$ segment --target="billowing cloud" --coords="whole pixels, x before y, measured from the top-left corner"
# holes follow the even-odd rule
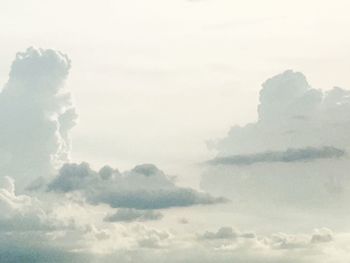
[[[339,158],[345,155],[345,151],[334,147],[325,147],[319,148],[310,147],[298,149],[290,148],[285,151],[271,151],[259,153],[244,155],[236,155],[225,157],[218,157],[214,159],[207,162],[208,164],[213,165],[251,165],[257,163],[265,162],[269,163],[280,162],[299,162],[316,160],[320,159],[335,158]]]
[[[102,168],[99,172],[92,170],[86,162],[79,164],[65,164],[60,170],[58,175],[48,186],[48,191],[66,193],[76,191],[82,192],[90,203],[95,204],[103,203],[108,204],[114,208],[156,209],[175,207],[183,207],[201,204],[207,205],[225,202],[227,200],[223,198],[217,198],[203,192],[199,192],[190,188],[186,188],[178,187],[171,178],[167,176],[155,166],[151,164],[138,165],[130,171],[120,173],[119,171],[106,166]]]
[[[260,92],[260,102],[258,106],[258,120],[242,127],[234,126],[225,138],[218,140],[214,143],[218,155],[207,163],[210,164],[203,173],[201,185],[204,190],[227,196],[243,204],[268,205],[272,203],[287,203],[295,207],[319,208],[321,207],[345,209],[346,205],[344,201],[350,196],[350,181],[347,175],[350,165],[346,154],[350,148],[350,142],[348,138],[350,131],[350,91],[337,87],[325,92],[311,87],[302,73],[288,70],[265,81]]]
[[[163,216],[160,212],[151,210],[140,210],[129,208],[120,208],[115,214],[109,215],[104,219],[104,220],[108,222],[132,222],[136,221],[140,222],[149,221],[160,220]]]
[[[69,58],[64,54],[50,49],[46,50],[42,49],[29,48],[24,52],[18,52],[12,65],[8,80],[0,94],[0,170],[2,174],[7,174],[17,179],[20,188],[37,177],[52,174],[55,167],[68,160],[70,147],[69,131],[75,124],[77,116],[69,93],[64,90],[64,84],[69,72],[71,65]]]

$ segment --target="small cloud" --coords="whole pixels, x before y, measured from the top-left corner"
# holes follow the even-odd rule
[[[118,209],[118,210],[115,214],[107,216],[104,220],[104,221],[109,222],[132,222],[139,221],[137,222],[154,221],[159,220],[163,218],[163,215],[159,212],[151,210],[140,210],[129,208],[120,208],[122,209]]]
[[[320,229],[316,229],[314,232],[314,233],[311,238],[311,243],[314,244],[323,243],[327,243],[333,241],[334,237],[334,236],[333,232],[330,229],[324,228]]]
[[[190,221],[186,218],[180,218],[178,221],[179,224],[188,224],[189,222]]]
[[[208,231],[201,235],[200,234],[200,239],[207,240],[227,239],[237,239],[235,238],[239,237],[239,233],[231,227],[222,227],[216,232],[210,232]]]

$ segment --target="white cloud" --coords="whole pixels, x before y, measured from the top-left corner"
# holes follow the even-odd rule
[[[24,52],[18,52],[12,65],[8,80],[0,94],[0,124],[1,128],[0,135],[0,170],[2,174],[7,174],[15,178],[21,188],[36,177],[45,176],[52,173],[54,167],[68,160],[70,151],[69,130],[74,126],[77,116],[71,100],[70,94],[64,91],[64,83],[68,75],[71,63],[69,59],[65,54],[50,49],[46,50],[42,49],[29,48]]]
[[[241,204],[248,204],[258,206],[262,204],[267,207],[273,204],[287,204],[291,207],[314,209],[325,208],[346,209],[347,205],[346,201],[350,196],[350,182],[347,172],[350,168],[347,153],[350,148],[350,142],[347,137],[350,132],[350,91],[339,88],[334,88],[326,92],[311,87],[302,73],[288,70],[265,81],[260,92],[260,102],[258,106],[258,120],[242,127],[236,126],[231,129],[226,137],[216,142],[217,157],[208,162],[219,166],[213,167],[207,167],[202,176],[201,185],[204,190],[227,196]]]

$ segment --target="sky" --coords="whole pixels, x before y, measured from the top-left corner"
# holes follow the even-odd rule
[[[20,262],[23,257],[29,262],[161,262],[170,259],[174,262],[275,262],[348,262],[350,235],[347,203],[350,197],[349,162],[350,98],[349,3],[345,0],[324,1],[248,0],[186,0],[76,1],[0,0],[0,128],[0,262]]]

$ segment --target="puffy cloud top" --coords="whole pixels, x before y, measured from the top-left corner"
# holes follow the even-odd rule
[[[258,106],[259,120],[270,120],[274,121],[276,118],[283,117],[291,117],[294,115],[302,115],[309,114],[314,110],[315,110],[322,100],[322,92],[311,88],[303,74],[299,72],[293,72],[292,70],[288,70],[279,75],[269,79],[262,84],[263,89],[260,92],[260,105]]]
[[[12,65],[10,75],[9,73],[10,79],[13,84],[17,84],[13,90],[17,90],[19,92],[28,92],[57,93],[63,80],[67,77],[71,66],[71,62],[67,55],[51,49],[43,50],[45,49],[37,49],[32,47],[23,52],[17,53],[16,58]]]
[[[271,78],[263,83],[263,87],[260,93],[260,103],[258,107],[258,121],[254,123],[250,123],[243,127],[236,126],[231,129],[228,136],[217,142],[216,146],[219,156],[223,156],[270,151],[275,150],[281,151],[291,148],[320,147],[327,145],[342,149],[349,147],[350,143],[346,138],[346,136],[350,130],[348,123],[350,121],[348,113],[350,110],[350,91],[336,87],[327,92],[323,92],[310,86],[302,73],[289,70]]]

